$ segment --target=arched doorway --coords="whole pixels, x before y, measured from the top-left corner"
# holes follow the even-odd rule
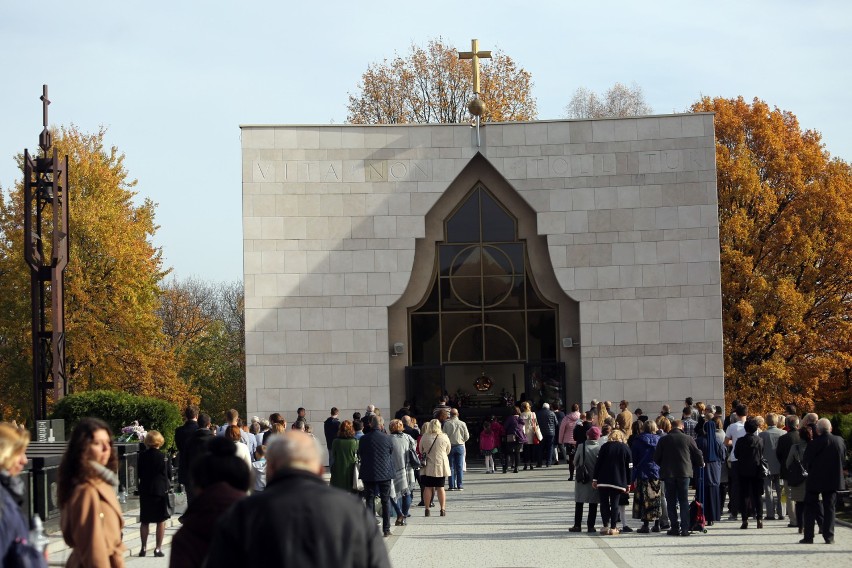
[[[481,155],[477,154],[427,215],[427,237],[417,244],[411,279],[405,293],[389,310],[389,340],[392,344],[404,336],[407,347],[402,354],[391,358],[391,397],[393,401],[412,400],[421,413],[428,413],[442,392],[459,398],[469,414],[501,414],[522,396],[537,403],[580,400],[579,349],[566,346],[579,340],[579,305],[565,294],[554,275],[545,237],[536,234],[536,213]]]

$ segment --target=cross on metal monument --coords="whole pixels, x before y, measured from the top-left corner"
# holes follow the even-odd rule
[[[49,391],[55,402],[67,393],[65,366],[64,300],[64,271],[69,257],[69,239],[68,158],[59,159],[57,149],[52,147],[52,138],[48,124],[48,89],[44,84],[41,99],[43,106],[43,129],[39,136],[40,155],[33,157],[24,149],[24,256],[31,273],[31,287],[34,421],[47,418]]]

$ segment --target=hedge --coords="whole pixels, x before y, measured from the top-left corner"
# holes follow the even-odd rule
[[[174,430],[183,423],[182,415],[176,406],[166,401],[152,397],[138,396],[119,391],[95,390],[69,395],[58,402],[51,416],[52,419],[65,419],[66,439],[70,436],[71,430],[83,417],[96,417],[105,421],[112,429],[114,435],[118,435],[123,427],[131,425],[135,419],[147,430],[159,430],[165,439],[163,449],[174,448]]]
[[[841,437],[846,441],[847,451],[852,452],[852,413],[838,413],[829,417],[832,424],[832,433]]]

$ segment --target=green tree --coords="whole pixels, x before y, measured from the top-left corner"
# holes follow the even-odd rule
[[[397,55],[390,61],[370,64],[361,79],[357,93],[349,95],[347,122],[358,124],[452,123],[461,123],[471,120],[467,105],[473,96],[472,85],[472,63],[468,60],[459,60],[456,49],[444,44],[440,37],[429,41],[426,48],[412,44],[407,57]],[[501,51],[495,51],[491,59],[481,59],[481,97],[487,108],[481,120],[495,122],[533,120],[537,113],[536,102],[532,95],[532,84],[531,74],[518,66],[511,58]]]
[[[243,287],[240,282],[216,284],[191,278],[184,280],[173,280],[164,285],[158,312],[163,324],[164,331],[173,350],[179,377],[200,400],[201,409],[213,416],[218,416],[229,408],[235,408],[245,415],[245,349],[244,344],[245,330],[243,312]]]
[[[849,371],[852,366],[852,327],[852,171],[847,163],[829,156],[818,132],[801,129],[793,113],[772,108],[757,98],[750,104],[742,99],[705,98],[693,105],[693,112],[715,112],[717,176],[719,203],[726,396],[747,402],[752,412],[778,410],[784,402],[795,402],[802,408],[813,408],[816,403],[834,407],[848,393]]]
[[[66,321],[66,350],[69,392],[99,389],[119,389],[133,394],[157,396],[181,405],[191,399],[188,389],[177,378],[171,353],[156,313],[159,294],[159,282],[168,272],[162,265],[161,251],[151,243],[157,227],[154,220],[155,205],[146,198],[140,205],[134,202],[136,181],[128,179],[123,156],[116,147],[105,146],[105,130],[89,135],[72,126],[54,132],[54,145],[60,154],[69,156],[70,259],[65,278]],[[29,417],[31,370],[29,342],[29,270],[23,261],[22,188],[20,182],[0,204],[0,273],[3,277],[5,299],[0,304],[0,355],[2,362],[0,389],[9,414]]]

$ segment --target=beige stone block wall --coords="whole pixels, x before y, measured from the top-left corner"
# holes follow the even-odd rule
[[[651,412],[664,402],[679,406],[685,396],[719,404],[723,401],[720,273],[713,123],[710,113],[607,120],[491,124],[481,128],[482,147],[476,148],[473,129],[465,125],[370,126],[242,126],[244,259],[246,298],[247,396],[250,415],[282,411],[290,417],[298,406],[305,406],[318,429],[333,404],[347,417],[372,402],[391,415],[402,401],[390,399],[389,346],[387,309],[405,290],[412,270],[415,240],[425,235],[425,214],[478,151],[504,176],[537,213],[538,234],[546,236],[551,262],[563,291],[580,303],[581,376],[568,379],[581,382],[582,398],[627,399]]]

